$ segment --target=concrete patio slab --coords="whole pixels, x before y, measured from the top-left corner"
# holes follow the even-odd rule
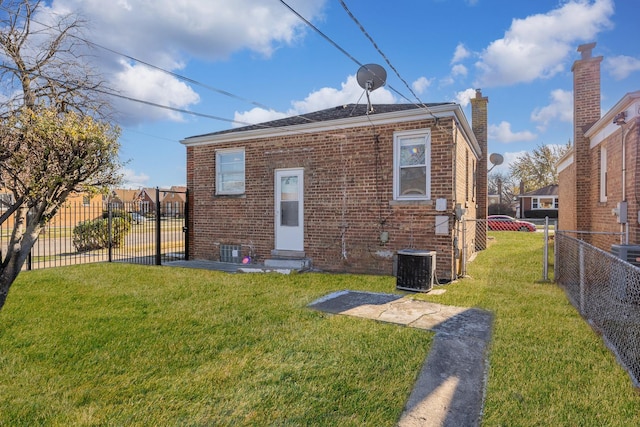
[[[398,423],[398,427],[440,427],[479,426],[481,421],[488,362],[488,347],[491,336],[492,314],[486,311],[474,308],[456,307],[415,300],[409,295],[384,294],[345,290],[330,294],[309,304],[310,308],[331,313],[372,319],[432,331],[436,333],[434,341]]]

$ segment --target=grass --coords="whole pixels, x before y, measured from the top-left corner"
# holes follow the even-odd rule
[[[307,309],[305,304],[332,291],[346,289],[395,292],[393,277],[309,274],[291,275],[231,275],[217,272],[112,264],[97,264],[22,273],[0,316],[0,425],[260,425],[395,426],[433,336],[422,331],[355,318],[328,315]],[[640,395],[601,340],[570,305],[561,289],[550,283],[542,283],[542,236],[538,233],[495,232],[491,246],[467,266],[470,277],[444,287],[444,295],[418,294],[414,297],[451,305],[483,307],[495,313],[483,426],[640,426]]]
[[[341,288],[391,291],[389,278],[356,276],[304,275],[233,275],[216,272],[115,264],[95,264],[22,273],[0,315],[0,397],[0,425],[325,425],[380,426],[395,424],[431,344],[431,333],[355,318],[328,315],[305,308],[311,300]]]
[[[487,426],[640,426],[640,394],[633,387],[629,376],[617,363],[614,356],[571,305],[560,288],[553,284],[541,282],[543,241],[540,233],[491,232],[495,239],[489,250],[480,253],[468,269],[471,277],[446,287],[447,292],[441,296],[429,295],[420,298],[444,304],[481,307],[491,311],[495,314],[490,357],[490,370],[483,422]]]

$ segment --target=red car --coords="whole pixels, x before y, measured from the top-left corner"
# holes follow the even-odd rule
[[[489,230],[496,231],[511,231],[536,232],[536,226],[529,222],[516,219],[510,216],[504,215],[491,215],[487,217],[487,225]]]

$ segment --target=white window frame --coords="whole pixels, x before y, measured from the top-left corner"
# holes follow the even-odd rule
[[[216,174],[215,178],[216,182],[216,195],[241,195],[245,193],[246,183],[246,154],[244,148],[235,148],[231,149],[226,149],[216,150]],[[242,153],[242,175],[241,188],[234,189],[224,188],[225,181],[223,178],[223,164],[221,164],[221,157],[225,155],[234,154],[239,154]]]
[[[394,133],[394,148],[393,193],[394,200],[431,200],[431,129],[419,129],[415,130],[398,132]],[[400,181],[401,174],[400,157],[400,149],[404,141],[417,138],[422,138],[425,145],[425,166],[426,172],[425,195],[418,195],[414,194],[402,195],[400,191],[401,182]]]
[[[531,210],[541,210],[558,209],[558,197],[556,196],[537,196],[531,198]],[[552,199],[553,201],[552,205],[553,207],[548,208],[540,207],[540,199]]]
[[[600,193],[599,197],[601,203],[607,202],[607,151],[606,147],[601,147],[600,152],[600,184],[599,193]]]

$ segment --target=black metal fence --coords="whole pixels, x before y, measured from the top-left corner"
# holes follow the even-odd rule
[[[95,262],[124,262],[153,265],[160,265],[165,261],[188,259],[186,224],[187,224],[187,193],[156,189],[155,203],[126,202],[109,200],[87,203],[81,201],[65,203],[40,234],[23,268],[28,270]],[[13,227],[13,219],[9,218],[0,228],[0,250],[5,254]],[[160,196],[169,194],[173,195],[170,202],[163,203]]]

